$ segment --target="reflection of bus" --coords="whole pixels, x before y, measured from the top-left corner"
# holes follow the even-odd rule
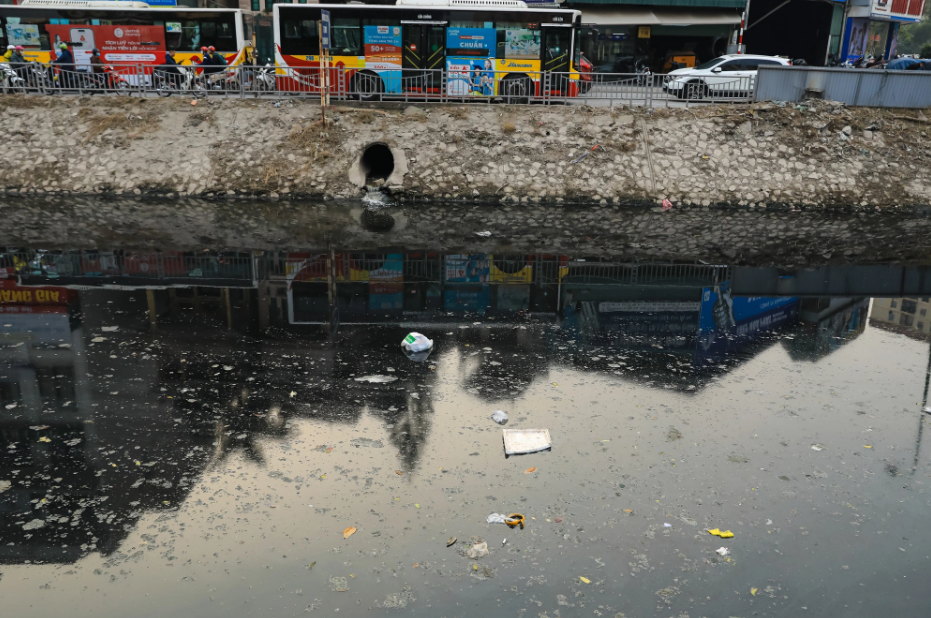
[[[579,74],[572,60],[581,21],[580,11],[527,9],[525,3],[514,0],[493,0],[455,4],[457,0],[409,0],[412,7],[399,0],[399,5],[274,5],[274,28],[276,59],[279,69],[279,90],[319,91],[319,24],[322,8],[329,11],[331,19],[331,91],[366,100],[405,93],[434,94],[465,98],[478,97],[575,96],[578,92]]]
[[[143,2],[59,2],[54,8],[43,6],[14,6],[0,5],[0,48],[5,49],[9,45],[23,45],[26,59],[42,62],[53,60],[52,50],[65,42],[72,51],[79,69],[90,64],[91,51],[96,47],[101,51],[102,61],[113,64],[163,65],[166,51],[172,49],[177,51],[176,59],[179,63],[200,55],[201,46],[213,46],[226,57],[229,64],[239,64],[243,58],[244,41],[252,38],[244,36],[244,15],[239,9],[148,8]]]

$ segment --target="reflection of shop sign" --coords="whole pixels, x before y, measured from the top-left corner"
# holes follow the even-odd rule
[[[638,27],[638,38],[651,38],[651,27],[647,26]]]
[[[0,292],[0,303],[22,303],[27,304],[31,303],[44,304],[48,303],[55,304],[62,302],[61,292],[57,290],[50,290],[38,289],[34,290],[26,289],[2,289]]]

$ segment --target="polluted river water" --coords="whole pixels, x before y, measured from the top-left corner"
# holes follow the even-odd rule
[[[0,601],[8,616],[299,616],[303,615],[542,616],[924,616],[931,594],[920,582],[928,562],[928,388],[931,279],[917,263],[823,264],[816,279],[772,265],[658,261],[542,251],[491,254],[485,247],[360,249],[313,246],[292,250],[144,247],[113,243],[107,248],[66,249],[55,245],[9,248],[0,257]],[[505,456],[503,429],[547,429],[552,448],[528,455]],[[427,359],[408,359],[400,343],[413,330],[434,341]],[[523,514],[523,527],[486,522],[494,514]],[[508,414],[505,426],[491,419],[498,409]]]

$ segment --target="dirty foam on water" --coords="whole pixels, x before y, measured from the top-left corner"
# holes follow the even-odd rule
[[[643,335],[644,346],[590,341],[572,329],[531,321],[501,326],[481,317],[419,330],[436,343],[427,363],[408,361],[399,345],[407,330],[388,326],[346,327],[328,343],[315,336],[233,335],[208,320],[147,328],[138,303],[101,303],[95,313],[87,302],[70,346],[25,352],[26,345],[2,343],[3,458],[0,467],[0,595],[5,616],[259,616],[411,614],[429,616],[580,616],[922,615],[931,602],[926,577],[929,458],[923,404],[929,343],[870,326],[813,353],[814,333],[797,324],[759,336],[753,346],[722,354],[708,370]],[[500,427],[490,417],[498,409],[508,412],[508,429],[548,428],[552,450],[505,458]],[[492,513],[525,515],[524,529],[485,522]],[[468,551],[486,541],[489,555],[470,559]],[[707,529],[733,532],[733,538],[714,537]]]

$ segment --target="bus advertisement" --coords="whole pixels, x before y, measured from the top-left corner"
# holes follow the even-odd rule
[[[176,50],[175,60],[182,65],[202,58],[201,48],[212,46],[225,57],[229,65],[240,64],[245,60],[248,42],[244,34],[244,15],[240,9],[189,9],[68,6],[67,1],[53,7],[0,5],[0,46],[22,45],[26,60],[47,63],[53,60],[62,42],[71,50],[78,68],[89,68],[92,49],[100,49],[102,61],[109,64],[160,65],[165,64],[165,53],[169,50]]]
[[[494,2],[476,6],[446,6],[431,2],[429,6],[387,5],[319,5],[274,4],[274,41],[279,91],[319,92],[321,66],[319,28],[322,9],[331,14],[331,95],[370,100],[384,96],[413,93],[457,98],[500,97],[578,96],[580,74],[574,60],[582,14],[576,10],[526,8],[521,2],[520,6],[495,6]]]

